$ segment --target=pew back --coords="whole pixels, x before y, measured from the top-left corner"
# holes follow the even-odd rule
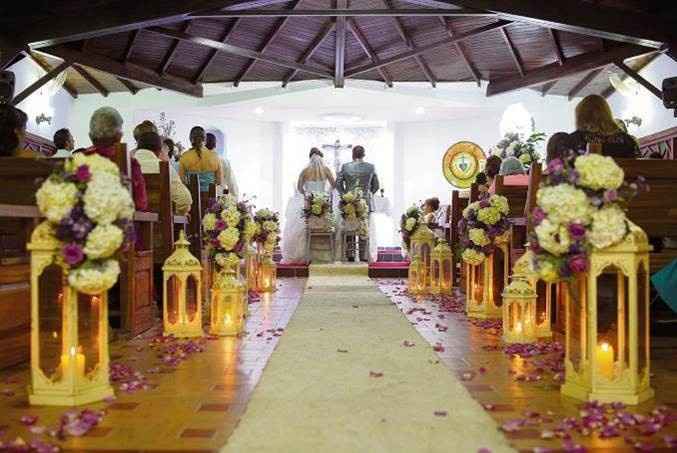
[[[168,162],[161,161],[159,164],[159,173],[155,174],[144,174],[149,210],[159,215],[159,220],[154,226],[154,242],[153,246],[154,252],[154,261],[161,263],[172,253],[174,241],[173,214],[170,190],[170,181],[169,166]]]

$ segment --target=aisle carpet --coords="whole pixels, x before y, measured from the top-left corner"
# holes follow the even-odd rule
[[[483,447],[494,453],[512,451],[492,420],[455,377],[438,360],[431,348],[367,276],[366,265],[313,265],[304,297],[271,359],[239,425],[222,451],[227,452],[450,452],[474,453]],[[404,340],[416,344],[412,347],[403,346]]]

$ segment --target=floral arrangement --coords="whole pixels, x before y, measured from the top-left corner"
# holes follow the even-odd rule
[[[495,147],[491,154],[495,154],[504,159],[508,157],[517,157],[524,166],[529,166],[533,163],[539,163],[540,157],[536,149],[537,144],[545,140],[545,133],[535,132],[525,139],[524,141],[519,133],[507,133],[501,141]]]
[[[329,195],[321,192],[312,192],[306,195],[306,206],[303,210],[304,217],[307,219],[314,217],[322,218],[326,216],[331,209]]]
[[[232,195],[225,195],[218,198],[212,202],[202,220],[203,231],[205,232],[205,242],[210,256],[219,268],[231,268],[238,265],[240,260],[243,256],[247,246],[258,232],[258,226],[250,214],[250,208],[247,201],[237,201]]]
[[[41,233],[58,242],[61,252],[58,261],[68,269],[68,284],[84,294],[96,295],[108,290],[116,283],[120,272],[119,263],[114,256],[126,242],[133,238],[133,224],[134,204],[127,184],[122,179],[116,164],[102,156],[77,153],[43,183],[36,194],[38,209],[48,219],[39,226]]]
[[[362,235],[366,235],[368,231],[368,222],[367,222],[369,210],[368,205],[364,198],[362,190],[357,188],[342,195],[339,204],[341,215],[345,223],[354,225],[358,224],[358,234]]]
[[[412,235],[423,221],[423,216],[421,208],[417,205],[413,205],[402,215],[400,225],[400,230],[402,237],[402,241],[406,249],[409,250]]]
[[[532,214],[532,220],[535,227],[530,242],[536,261],[535,265],[542,279],[548,282],[554,282],[588,270],[588,254],[594,249],[602,249],[616,244],[623,240],[629,230],[628,221],[623,207],[638,191],[648,188],[641,177],[637,182],[627,183],[624,179],[624,172],[611,157],[594,154],[580,156],[573,154],[565,159],[554,159],[549,163],[537,195],[537,205]]]
[[[509,209],[508,199],[503,196],[494,194],[481,200],[472,203],[463,210],[463,218],[459,221],[460,245],[460,254],[464,262],[473,265],[479,265],[493,252],[496,244],[505,242],[510,226],[508,219]]]
[[[271,254],[279,241],[280,227],[278,213],[272,211],[268,209],[257,210],[254,216],[254,221],[257,226],[257,230],[254,236],[254,241],[262,245],[264,251]]]

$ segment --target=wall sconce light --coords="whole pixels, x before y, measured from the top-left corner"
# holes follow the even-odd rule
[[[44,113],[39,114],[41,115],[36,116],[35,121],[38,126],[42,123],[45,122],[50,125],[51,125],[52,117],[50,116],[48,116]]]

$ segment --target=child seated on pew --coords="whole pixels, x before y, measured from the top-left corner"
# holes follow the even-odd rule
[[[25,112],[13,106],[6,104],[0,104],[0,157],[15,157],[36,158],[41,157],[31,150],[26,148],[25,138],[26,134],[26,126],[28,118]]]

